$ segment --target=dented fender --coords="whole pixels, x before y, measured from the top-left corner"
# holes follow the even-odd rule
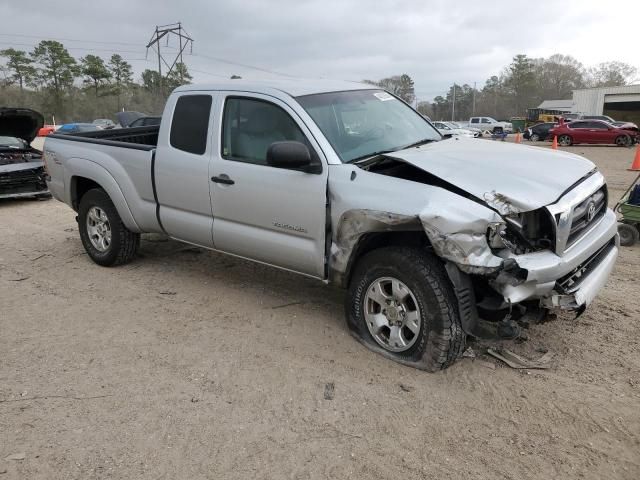
[[[359,242],[365,234],[379,232],[424,231],[435,253],[444,260],[454,263],[464,273],[491,275],[501,270],[505,260],[495,255],[488,244],[487,233],[490,224],[503,223],[502,219],[497,212],[477,202],[442,188],[432,186],[428,188],[422,185],[364,172],[356,172],[360,186],[354,193],[359,199],[366,198],[369,177],[377,182],[384,178],[386,184],[402,182],[405,191],[398,199],[397,203],[381,196],[369,197],[367,204],[381,207],[386,205],[389,209],[356,208],[341,210],[342,203],[352,204],[352,199],[330,195],[332,214],[332,237],[329,249],[329,281],[340,284],[344,283],[356,255]],[[338,218],[334,216],[336,212],[341,212]]]

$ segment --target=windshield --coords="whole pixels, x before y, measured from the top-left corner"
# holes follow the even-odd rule
[[[297,100],[317,124],[340,158],[345,163],[381,153],[395,151],[413,145],[442,139],[441,135],[419,114],[404,103],[383,90],[356,90],[350,91],[317,94],[297,97]]]
[[[0,136],[0,147],[26,148],[26,143],[22,140],[15,137],[5,136]]]

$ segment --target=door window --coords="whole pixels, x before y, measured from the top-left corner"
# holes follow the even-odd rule
[[[290,115],[281,108],[269,102],[255,99],[231,97],[226,100],[223,119],[222,144],[222,157],[226,159],[261,165],[267,165],[266,157],[269,146],[274,142],[287,141],[297,141],[306,145],[314,157],[310,143]]]
[[[177,149],[199,155],[205,154],[209,127],[209,121],[212,99],[211,95],[185,95],[178,98],[173,115],[170,134],[170,145]]]
[[[476,124],[479,123],[479,119],[477,118],[472,118],[471,121],[472,124]]]

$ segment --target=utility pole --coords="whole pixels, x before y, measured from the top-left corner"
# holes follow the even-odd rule
[[[473,93],[472,100],[472,116],[475,116],[476,100],[476,84],[478,84],[474,81]]]
[[[456,91],[456,85],[454,82],[453,87],[453,91],[452,108],[451,121],[455,121],[455,109]]]
[[[158,62],[158,96],[163,97],[162,64],[164,63],[168,69],[166,73],[167,77],[172,72],[177,63],[183,64],[183,52],[189,45],[192,54],[193,44],[193,40],[182,26],[181,22],[171,24],[156,26],[151,38],[146,46],[148,55],[149,48],[155,49],[157,54]],[[166,36],[166,46],[169,46],[169,39],[172,35],[178,37],[179,47],[178,53],[175,56],[171,65],[167,62],[161,52],[160,40]],[[184,81],[183,74],[182,64],[179,71],[181,84]]]

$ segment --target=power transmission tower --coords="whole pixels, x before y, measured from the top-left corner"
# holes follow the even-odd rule
[[[157,54],[158,62],[158,96],[163,97],[162,72],[162,64],[164,63],[168,69],[166,73],[167,77],[172,72],[177,63],[183,64],[183,53],[188,46],[191,54],[193,47],[193,40],[182,26],[181,22],[171,24],[156,26],[151,38],[146,46],[148,55],[149,48],[155,49]],[[172,61],[171,65],[166,61],[161,51],[161,39],[166,37],[166,46],[169,46],[169,39],[171,36],[178,37],[179,49]],[[183,75],[184,71],[182,65],[179,71],[181,83],[184,81]]]

